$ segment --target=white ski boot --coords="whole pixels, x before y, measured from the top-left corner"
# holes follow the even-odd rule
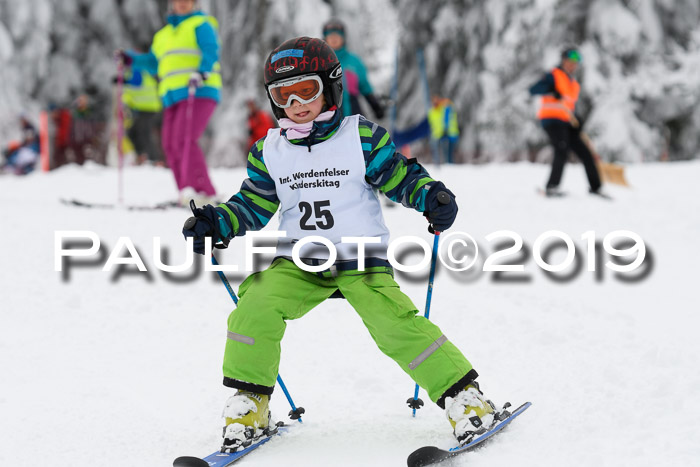
[[[190,187],[184,187],[179,193],[178,204],[183,207],[189,207],[190,200],[194,200],[196,205],[201,207],[207,204],[215,204],[214,200],[215,196],[209,196],[202,192],[197,192],[194,188]]]
[[[445,400],[445,409],[447,417],[451,424],[454,430],[454,434],[460,444],[465,444],[471,442],[474,437],[491,429],[498,419],[498,415],[493,404],[490,400],[485,399],[476,382],[472,382],[467,386],[453,398],[448,396]]]
[[[222,452],[233,452],[238,451],[256,443],[261,439],[274,434],[277,430],[277,426],[270,426],[269,395],[262,395],[247,391],[238,390],[236,394],[227,400],[223,413],[225,424],[224,428]]]

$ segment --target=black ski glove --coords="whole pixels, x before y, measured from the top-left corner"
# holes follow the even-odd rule
[[[450,228],[454,222],[458,209],[454,194],[441,182],[436,182],[431,187],[426,195],[425,208],[424,214],[427,218],[431,225],[428,230],[441,232]]]
[[[585,125],[586,121],[580,114],[574,113],[574,118],[578,123],[578,125],[574,127],[578,133],[580,133]]]
[[[373,94],[369,94],[365,96],[365,98],[369,104],[373,111],[377,119],[380,119],[384,117],[385,113],[383,106]]]
[[[185,238],[189,237],[193,237],[194,241],[193,246],[193,252],[200,254],[205,254],[205,237],[212,237],[212,244],[219,248],[227,248],[230,239],[222,237],[219,226],[219,215],[218,208],[211,205],[206,205],[200,208],[196,208],[193,202],[190,203],[194,217],[188,218],[183,227],[182,233]],[[217,243],[222,241],[222,245]]]

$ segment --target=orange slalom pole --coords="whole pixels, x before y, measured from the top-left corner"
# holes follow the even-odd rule
[[[48,172],[50,169],[50,159],[49,136],[49,120],[47,111],[41,111],[39,118],[40,155],[41,167],[42,172]]]

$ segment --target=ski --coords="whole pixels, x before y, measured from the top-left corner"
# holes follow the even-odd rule
[[[445,450],[432,446],[421,447],[409,455],[407,462],[408,467],[417,467],[430,465],[439,463],[463,453],[468,452],[482,445],[505,428],[512,420],[524,412],[532,403],[526,402],[511,413],[507,412],[501,414],[506,416],[500,419],[490,430],[474,439],[469,443]]]
[[[536,187],[536,192],[542,196],[549,198],[563,198],[567,196],[567,192],[562,191],[558,191],[553,193],[549,193],[549,194],[543,189],[539,187]]]
[[[164,210],[171,208],[179,208],[184,207],[175,201],[164,202],[152,205],[122,205],[107,203],[96,203],[86,202],[75,199],[68,199],[60,198],[61,203],[69,206],[85,208],[108,209],[115,209],[122,207],[127,210],[136,211],[141,211]]]
[[[591,195],[602,198],[609,201],[612,201],[613,199],[611,196],[605,193],[601,192],[591,192],[593,191],[589,192]]]
[[[213,453],[206,457],[202,458],[188,456],[178,457],[173,463],[173,467],[224,467],[232,465],[239,460],[269,441],[275,436],[288,430],[289,425],[278,425],[277,429],[273,433],[264,436],[257,442],[249,446],[242,450],[231,453],[223,453],[219,451]]]

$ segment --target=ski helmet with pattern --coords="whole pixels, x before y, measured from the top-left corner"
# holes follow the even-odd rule
[[[284,42],[272,51],[265,62],[264,77],[264,83],[273,113],[277,119],[286,117],[284,110],[276,106],[272,100],[267,90],[269,85],[281,80],[308,74],[317,74],[323,82],[323,94],[328,108],[335,106],[340,109],[342,102],[342,69],[339,61],[332,48],[324,41],[320,39],[307,37],[298,37]]]

